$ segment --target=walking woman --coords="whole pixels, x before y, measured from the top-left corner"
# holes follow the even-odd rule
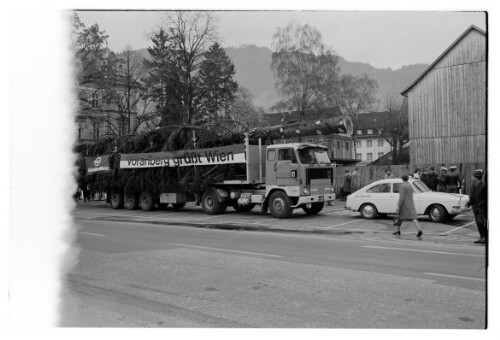
[[[400,178],[402,178],[403,182],[400,186],[399,191],[399,199],[396,212],[399,216],[400,221],[411,220],[417,228],[417,237],[420,237],[424,234],[420,227],[419,223],[417,219],[417,215],[413,198],[413,190],[411,186],[408,182],[408,175],[404,175]],[[392,234],[394,235],[401,235],[401,225],[399,223],[397,231]]]

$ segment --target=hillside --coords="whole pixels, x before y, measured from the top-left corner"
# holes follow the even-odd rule
[[[242,86],[250,90],[255,95],[255,104],[262,107],[267,110],[278,101],[279,96],[275,87],[274,79],[272,71],[270,67],[271,64],[272,52],[269,48],[252,45],[247,45],[236,48],[232,47],[226,48],[227,54],[234,64],[236,70],[235,79]],[[378,95],[379,99],[383,98],[384,94],[389,93],[398,93],[406,87],[422,73],[428,65],[424,64],[418,64],[406,66],[396,70],[376,68],[367,63],[355,62],[350,62],[339,56],[339,65],[342,74],[351,74],[355,76],[359,76],[366,74],[377,81],[379,86]],[[145,49],[135,51],[145,58],[149,58],[149,52]]]
[[[272,52],[269,48],[248,45],[237,48],[226,48],[226,52],[233,62],[236,69],[236,79],[240,85],[249,89],[255,96],[255,101],[256,105],[261,106],[267,109],[277,101],[279,96],[275,88],[273,75],[270,67]],[[426,64],[420,64],[405,66],[397,70],[385,69],[378,69],[366,63],[350,62],[339,56],[339,65],[342,74],[351,74],[355,76],[360,76],[366,73],[370,77],[377,81],[379,86],[379,98],[383,97],[385,93],[398,93],[413,81],[419,75],[423,72],[427,66]]]

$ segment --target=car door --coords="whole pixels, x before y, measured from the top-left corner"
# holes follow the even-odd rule
[[[381,213],[385,213],[389,212],[390,207],[391,195],[391,183],[382,183],[373,186],[367,189],[366,192],[369,196],[369,200],[376,206],[377,210]]]
[[[399,200],[399,191],[400,185],[403,183],[392,183],[392,187],[390,203],[389,208],[389,213],[395,213],[397,209],[397,205]]]

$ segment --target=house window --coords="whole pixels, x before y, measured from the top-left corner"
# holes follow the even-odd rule
[[[367,148],[368,147],[372,147],[373,145],[373,141],[371,140],[367,140],[366,143]]]
[[[384,140],[382,139],[378,139],[378,144],[377,142],[378,147],[383,147],[384,145]]]
[[[369,161],[373,161],[373,153],[367,153],[367,160]]]
[[[346,141],[345,144],[345,150],[349,150],[349,142]]]
[[[356,159],[357,159],[361,160],[362,158],[362,154],[360,153],[356,153]]]
[[[340,151],[341,147],[341,141],[337,141],[337,149],[339,149]]]
[[[378,154],[378,158],[382,157],[384,154],[383,152],[379,152]]]
[[[373,129],[367,129],[367,134],[369,135],[373,134]]]
[[[378,129],[378,134],[382,135],[383,134],[383,130],[382,129]]]
[[[81,124],[78,124],[78,138],[81,139],[82,133],[82,128]]]
[[[362,130],[360,129],[359,128],[356,132],[357,135],[361,135],[362,134]]]
[[[361,140],[356,140],[355,143],[356,148],[361,148]]]

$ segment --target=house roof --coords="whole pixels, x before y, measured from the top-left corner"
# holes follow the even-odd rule
[[[300,116],[300,111],[293,111],[291,112],[269,113],[264,115],[266,125],[272,126],[277,125],[304,120]],[[305,120],[311,120],[324,119],[342,116],[342,112],[340,107],[336,106],[338,107],[319,109],[304,116]]]
[[[374,112],[359,114],[358,117],[358,125],[356,128],[361,130],[366,129],[379,129],[385,127],[389,118],[389,111],[383,112]]]
[[[472,25],[453,42],[442,54],[438,56],[439,57],[425,69],[422,74],[413,81],[410,85],[400,92],[400,94],[406,97],[406,93],[424,77],[445,55],[455,46],[467,35],[473,30],[475,30],[484,35],[487,33],[483,30],[474,25]]]

